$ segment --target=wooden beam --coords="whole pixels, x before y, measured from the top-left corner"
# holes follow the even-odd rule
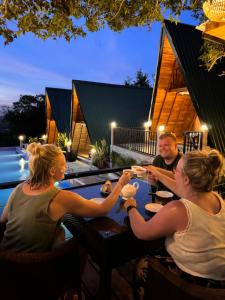
[[[177,88],[173,88],[168,91],[171,92],[177,92],[175,93],[185,92],[187,96],[188,93],[189,95],[189,92],[187,88],[188,87],[179,87]]]
[[[167,121],[165,125],[166,126],[167,126],[171,115],[173,110],[174,104],[176,100],[177,96],[177,93],[176,93],[174,98],[172,106],[170,110],[169,117],[168,115]]]

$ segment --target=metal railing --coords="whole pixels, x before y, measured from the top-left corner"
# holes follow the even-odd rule
[[[126,128],[116,127],[114,130],[114,145],[133,151],[134,151],[154,156],[156,155],[157,138],[157,134],[158,133],[147,130],[135,128]]]
[[[198,131],[188,131],[184,133],[184,137],[183,152],[184,153],[195,150],[201,150],[202,148],[203,133]]]
[[[70,179],[79,178],[96,175],[111,173],[115,173],[120,172],[124,169],[127,169],[131,167],[129,166],[122,166],[124,167],[114,168],[110,168],[94,170],[77,172],[72,173],[68,174],[65,174],[65,178],[62,181]],[[15,181],[0,183],[0,190],[9,188],[13,188],[17,186],[19,184],[25,181],[26,180],[17,180],[19,181]],[[88,184],[84,186],[88,186],[90,184]],[[92,185],[91,183],[90,185]]]

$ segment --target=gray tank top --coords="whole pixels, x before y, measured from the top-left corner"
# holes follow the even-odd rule
[[[27,252],[34,252],[47,251],[51,249],[55,236],[57,230],[60,225],[61,220],[55,221],[50,218],[48,214],[48,208],[50,203],[59,190],[55,187],[50,190],[39,195],[33,196],[25,194],[22,189],[23,184],[19,184],[14,190],[10,196],[12,199],[11,205],[9,206],[8,219],[3,239],[1,244],[1,248],[18,252],[22,251]]]

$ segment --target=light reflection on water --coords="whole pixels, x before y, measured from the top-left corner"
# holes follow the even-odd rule
[[[29,176],[28,165],[28,161],[21,157],[21,155],[16,153],[14,149],[10,150],[0,150],[0,183],[7,182],[20,180],[24,180]]]
[[[21,154],[16,153],[15,148],[5,150],[0,148],[0,183],[16,181],[23,180],[27,179],[29,175],[28,165],[28,161],[21,157]],[[86,164],[79,161],[68,164],[67,171],[66,173],[69,173],[82,171],[89,170],[90,166]],[[8,189],[6,190],[0,190],[0,213],[2,208],[5,204],[12,189]],[[74,182],[71,178],[71,180],[61,181],[55,184],[57,187],[61,189],[70,187],[74,186]]]

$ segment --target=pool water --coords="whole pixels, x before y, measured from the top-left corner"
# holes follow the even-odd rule
[[[29,176],[28,164],[28,160],[25,159],[22,151],[21,154],[16,152],[16,147],[10,147],[8,148],[0,148],[0,183],[11,182],[15,181],[24,180]],[[71,179],[58,182],[55,185],[60,189],[81,186],[86,184],[90,184],[104,181],[105,180],[110,180],[118,178],[117,174],[109,173],[110,174],[105,174]],[[70,173],[77,172],[87,171],[91,169],[96,169],[96,168],[85,162],[77,160],[77,161],[71,163],[67,163],[67,169],[66,173]],[[0,213],[1,213],[10,194],[13,189],[4,189],[0,191]]]
[[[16,148],[4,148],[0,150],[0,183],[21,180],[25,180],[29,174],[28,167],[28,161],[23,158],[21,154],[16,153]]]
[[[16,147],[5,147],[0,149],[0,183],[12,182],[14,181],[25,180],[29,175],[28,164],[28,160],[23,157],[25,156],[17,152]],[[68,163],[66,174],[67,173],[91,170],[89,165],[79,161],[77,161],[72,163]],[[5,204],[12,189],[5,190],[0,190],[0,209],[1,211]],[[62,181],[56,184],[57,187],[61,189],[71,187],[77,183],[73,180],[65,180],[67,181]]]

